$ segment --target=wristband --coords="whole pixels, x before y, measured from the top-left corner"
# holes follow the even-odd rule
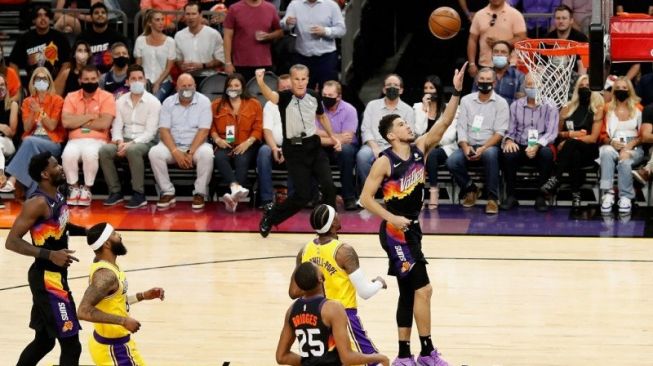
[[[460,97],[462,94],[462,90],[456,90],[455,88],[453,94],[452,92],[452,97]]]
[[[38,255],[39,260],[40,259],[49,260],[50,252],[50,250],[46,249],[40,248]]]

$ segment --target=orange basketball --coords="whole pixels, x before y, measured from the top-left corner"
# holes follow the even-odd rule
[[[450,39],[458,33],[461,27],[461,19],[457,11],[449,7],[439,7],[432,12],[429,18],[429,29],[435,37],[445,40]]]

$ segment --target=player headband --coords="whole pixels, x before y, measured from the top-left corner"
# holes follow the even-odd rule
[[[107,223],[102,233],[96,241],[92,244],[90,246],[93,251],[97,251],[109,238],[115,229],[108,223]]]
[[[315,231],[319,234],[323,234],[326,233],[330,229],[332,224],[335,217],[336,212],[334,208],[329,205],[326,205],[327,208],[329,212],[329,216],[327,221],[323,227]]]

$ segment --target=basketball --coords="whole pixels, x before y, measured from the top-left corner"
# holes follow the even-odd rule
[[[432,12],[429,18],[429,22],[428,24],[430,32],[436,37],[443,40],[451,39],[458,33],[461,27],[461,19],[457,11],[449,7],[439,7]]]

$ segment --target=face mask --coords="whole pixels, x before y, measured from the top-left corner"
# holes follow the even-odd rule
[[[240,89],[228,89],[226,93],[229,98],[234,99],[238,97],[242,94],[242,90]]]
[[[93,93],[97,90],[98,86],[98,83],[97,82],[93,83],[80,83],[81,89],[88,93]]]
[[[536,88],[525,88],[525,93],[527,97],[527,98],[534,99],[536,98],[538,91],[538,89]]]
[[[386,97],[390,100],[396,100],[399,96],[399,88],[391,87],[387,87],[385,93]]]
[[[489,82],[479,82],[478,85],[478,91],[483,94],[487,94],[491,92],[493,89],[493,83]]]
[[[614,94],[615,97],[618,101],[623,102],[628,99],[629,95],[629,91],[627,90],[616,90],[615,89]]]
[[[323,96],[322,98],[324,106],[328,109],[332,108],[336,104],[337,100],[337,98],[331,97],[325,97]]]
[[[494,67],[501,69],[505,67],[508,63],[508,59],[507,56],[494,56],[493,55],[492,60]]]
[[[77,63],[81,64],[85,64],[88,59],[88,53],[86,52],[76,52],[75,56]]]
[[[34,82],[34,88],[38,91],[42,92],[47,90],[49,86],[49,82],[44,80],[38,80]]]
[[[5,95],[6,97],[7,89],[5,87],[0,87],[0,99],[4,99]]]
[[[140,81],[133,81],[135,82],[130,82],[130,89],[131,93],[141,95],[139,94],[143,94],[145,90],[145,83]]]
[[[181,97],[185,99],[192,99],[194,95],[195,91],[194,89],[185,89],[181,91]]]
[[[122,68],[128,65],[129,59],[128,57],[120,56],[122,57],[117,57],[113,59],[113,64],[118,67],[121,68]]]
[[[557,67],[564,67],[567,63],[567,57],[561,56],[552,56],[550,60],[551,64]]]
[[[583,87],[578,89],[579,100],[580,104],[586,105],[589,104],[591,97],[591,91],[588,87]]]

